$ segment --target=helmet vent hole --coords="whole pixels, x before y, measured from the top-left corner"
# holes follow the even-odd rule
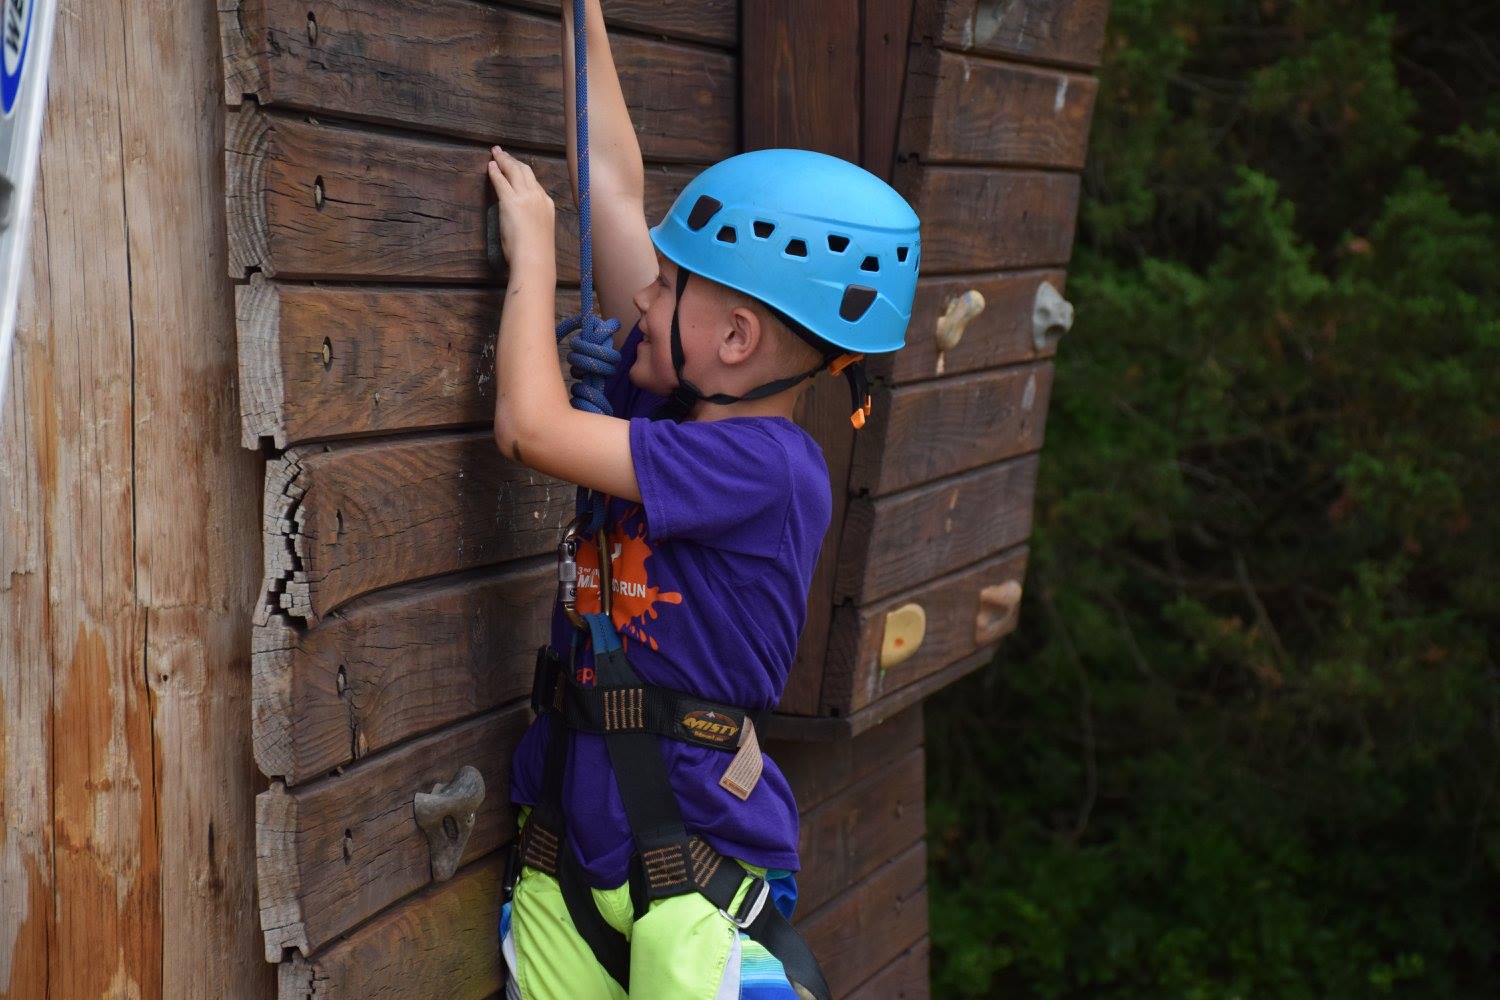
[[[878,272],[880,268],[878,258],[872,255],[864,258],[860,266],[861,270],[867,272]]]
[[[687,225],[690,230],[696,232],[704,228],[711,219],[722,207],[722,203],[709,195],[701,195],[694,204],[687,221]]]
[[[737,234],[735,229],[731,226],[722,226],[718,232],[716,238],[719,242],[733,244],[737,242]]]
[[[806,243],[801,239],[792,239],[788,243],[784,252],[790,256],[806,258],[808,254]]]
[[[898,247],[896,252],[898,263],[904,263],[907,261],[910,249],[908,246],[903,245]]]
[[[763,221],[755,221],[753,224],[754,235],[758,238],[763,239],[768,239],[775,231],[775,225],[769,222]]]
[[[850,241],[848,237],[838,235],[830,234],[827,238],[828,249],[834,253],[843,253],[848,247]]]
[[[848,285],[844,293],[839,310],[840,317],[849,322],[854,322],[862,318],[876,298],[877,294],[876,290],[865,286],[857,285]]]

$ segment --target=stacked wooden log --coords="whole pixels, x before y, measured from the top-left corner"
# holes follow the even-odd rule
[[[1107,0],[916,0],[895,141],[894,183],[923,218],[922,275],[905,350],[875,361],[874,417],[858,435],[846,435],[832,422],[825,443],[833,469],[848,468],[848,507],[832,549],[831,617],[825,646],[805,645],[782,710],[822,719],[792,730],[825,738],[859,732],[992,659],[996,642],[1016,626],[1037,470],[1051,388],[1057,329],[1040,330],[1035,313],[1044,286],[1063,291],[1097,81],[1089,74],[1102,49]],[[865,67],[865,166],[878,170],[883,149],[872,132],[872,77]]]

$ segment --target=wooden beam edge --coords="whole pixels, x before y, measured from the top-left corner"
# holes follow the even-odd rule
[[[308,954],[308,942],[301,904],[301,887],[295,833],[297,826],[297,800],[286,792],[282,784],[276,781],[269,789],[256,797],[256,875],[260,922],[264,938],[266,960],[273,963],[281,961],[287,950],[294,948],[305,958]]]
[[[266,627],[275,614],[298,620],[291,623],[306,627],[316,623],[317,617],[311,603],[310,582],[302,567],[302,525],[305,516],[301,504],[306,488],[300,481],[302,453],[295,447],[267,464],[263,501],[263,540],[264,572],[260,598],[253,624]]]
[[[1000,647],[996,641],[947,667],[898,690],[867,707],[843,717],[812,717],[772,715],[766,727],[766,738],[791,742],[829,742],[851,739],[884,722],[911,706],[990,662]]]
[[[258,25],[247,24],[247,18],[254,17],[258,9],[253,2],[250,6],[254,9],[247,12],[245,0],[218,0],[218,15],[225,104],[231,107],[239,107],[246,96],[255,96],[261,92],[264,80],[261,62],[252,40],[262,35]]]
[[[263,438],[270,438],[277,449],[285,449],[287,445],[284,410],[285,392],[284,375],[280,350],[280,323],[281,299],[279,290],[260,274],[253,274],[249,284],[237,286],[235,291],[239,390],[241,419],[242,446],[255,451]]]
[[[270,259],[268,227],[264,196],[264,174],[271,129],[267,116],[252,102],[225,116],[225,190],[229,276],[240,281],[253,271],[268,276],[275,274]]]
[[[298,781],[302,776],[297,773],[294,745],[293,721],[297,708],[294,702],[293,679],[295,650],[298,643],[298,632],[279,618],[252,626],[251,675],[252,753],[258,767],[267,778],[280,781]]]

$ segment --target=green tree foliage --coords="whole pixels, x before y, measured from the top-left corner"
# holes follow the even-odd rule
[[[935,996],[1035,996],[1332,997],[1493,995],[1500,978],[1500,225],[1500,5],[1490,0],[1115,0],[1070,291],[1080,321],[1060,347],[1022,626],[992,667],[931,702],[928,712]]]

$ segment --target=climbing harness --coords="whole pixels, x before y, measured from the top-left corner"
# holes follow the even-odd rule
[[[790,982],[817,1000],[831,1000],[831,992],[807,944],[775,906],[767,905],[771,886],[765,877],[751,874],[685,828],[658,741],[668,738],[733,755],[721,783],[744,799],[755,785],[762,763],[755,723],[766,715],[642,682],[625,657],[618,633],[606,613],[584,615],[594,652],[595,685],[585,687],[575,679],[574,667],[545,646],[539,650],[531,703],[535,713],[552,717],[552,730],[545,751],[542,794],[523,827],[511,865],[514,872],[524,865],[556,878],[576,929],[607,973],[629,991],[630,941],[606,922],[595,904],[586,875],[568,839],[563,804],[563,781],[573,732],[597,733],[604,740],[636,849],[628,872],[635,919],[645,915],[652,900],[699,892],[739,930],[767,949],[781,964]]]
[[[564,532],[558,551],[558,602],[576,629],[571,659],[575,661],[587,635],[594,652],[594,684],[580,683],[573,667],[545,646],[539,650],[531,700],[534,713],[552,717],[544,758],[541,800],[533,808],[511,853],[504,893],[509,901],[523,864],[556,878],[575,928],[608,974],[629,991],[630,941],[605,921],[593,899],[588,879],[569,840],[563,801],[564,775],[575,732],[598,734],[604,740],[636,849],[629,867],[630,894],[637,920],[645,914],[651,901],[696,892],[706,897],[735,928],[760,944],[781,963],[793,987],[816,1000],[831,1000],[831,992],[810,949],[777,908],[768,904],[771,884],[686,831],[658,741],[666,738],[724,752],[731,757],[719,783],[742,800],[749,799],[764,766],[755,728],[763,714],[642,682],[628,661],[612,617],[612,556],[604,527],[609,498],[597,492],[580,490],[577,516]],[[568,358],[576,380],[572,393],[574,407],[604,414],[613,412],[603,387],[621,360],[611,341],[619,323],[594,316],[588,146],[585,1],[574,0],[573,9],[581,260],[581,311],[558,327],[559,339],[575,334]],[[600,612],[582,615],[577,608],[578,551],[591,533],[598,550]],[[674,317],[674,357],[681,350]],[[686,279],[679,277],[679,299]]]

